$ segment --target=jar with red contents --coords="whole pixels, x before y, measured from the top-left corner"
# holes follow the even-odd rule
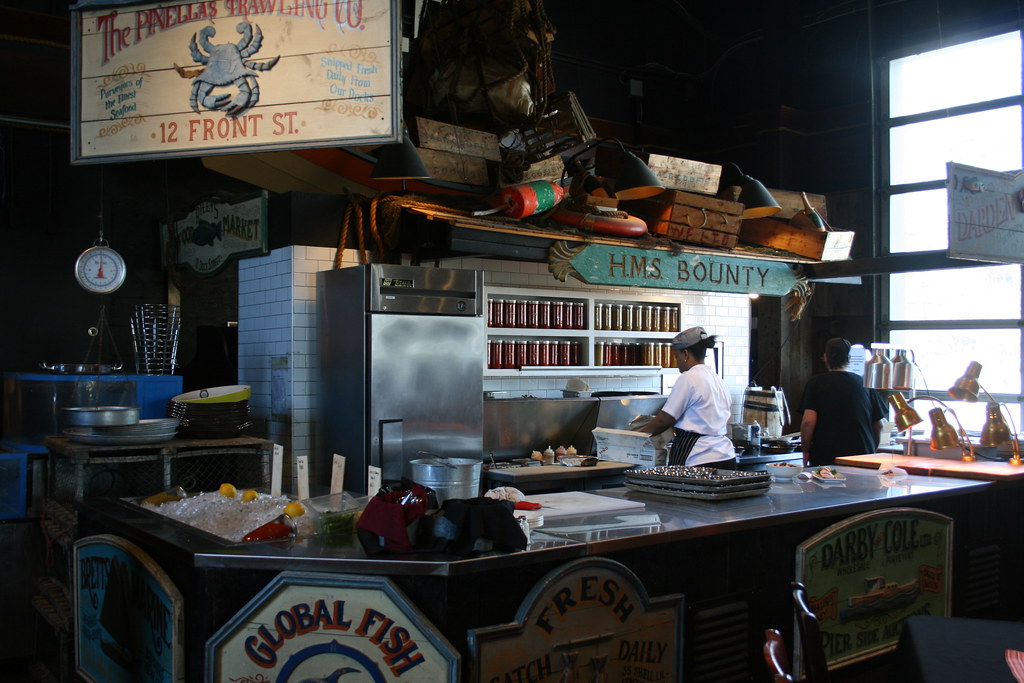
[[[488,340],[488,368],[495,369],[501,369],[503,360],[502,351],[503,342],[500,340]]]
[[[548,366],[552,365],[551,344],[550,340],[540,340],[539,366]]]
[[[504,327],[515,328],[520,326],[517,316],[516,300],[508,299],[503,301],[503,307]]]
[[[505,340],[502,346],[502,368],[507,369],[516,369],[516,343],[512,340]]]
[[[526,310],[525,327],[528,328],[535,329],[539,327],[539,308],[540,302],[536,300],[530,300],[526,302]]]
[[[536,340],[529,340],[526,345],[527,360],[526,365],[531,366],[540,366],[540,342]]]
[[[520,368],[528,364],[528,344],[526,340],[517,340],[514,342],[515,350],[515,367]]]
[[[585,304],[582,302],[572,302],[572,320],[571,329],[585,329]]]
[[[582,364],[582,344],[579,340],[571,342],[570,353],[570,365],[574,366],[578,366]]]
[[[552,306],[550,301],[541,300],[538,305],[538,323],[537,327],[541,329],[548,329],[552,327]]]
[[[569,340],[565,340],[557,342],[558,348],[558,352],[557,365],[562,366],[568,366],[572,365],[571,356],[571,344]]]
[[[488,325],[491,327],[504,327],[504,301],[500,299],[490,299],[488,302]]]
[[[520,328],[524,328],[528,327],[527,312],[527,308],[528,304],[527,300],[523,299],[514,301],[515,311],[516,326]]]
[[[567,308],[567,303],[563,301],[554,301],[550,303],[551,311],[551,327],[554,329],[568,329],[566,312]]]

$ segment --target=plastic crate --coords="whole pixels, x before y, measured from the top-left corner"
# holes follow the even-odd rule
[[[26,514],[27,488],[27,454],[22,452],[1,452],[0,457],[0,519],[17,519],[24,518]]]

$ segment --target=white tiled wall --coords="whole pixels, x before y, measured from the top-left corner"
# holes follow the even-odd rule
[[[252,385],[250,408],[258,434],[285,446],[286,478],[291,476],[295,456],[312,454],[316,447],[315,432],[318,365],[316,319],[316,272],[334,267],[334,248],[295,246],[279,249],[266,256],[242,260],[239,265],[239,383]],[[643,290],[647,294],[679,298],[684,302],[682,327],[701,325],[724,342],[725,378],[732,390],[734,421],[740,420],[743,390],[748,381],[750,303],[746,295],[665,290]],[[630,288],[597,288],[572,280],[560,283],[548,272],[546,264],[471,258],[444,260],[436,265],[447,268],[483,270],[487,286],[549,288],[555,294],[560,291],[612,292],[628,298],[637,292]],[[567,378],[508,378],[485,378],[484,391],[505,391],[514,396],[560,397]],[[665,391],[674,376],[664,378],[657,376],[638,378],[585,378],[593,391],[623,389]],[[345,251],[342,267],[359,265],[358,252]]]

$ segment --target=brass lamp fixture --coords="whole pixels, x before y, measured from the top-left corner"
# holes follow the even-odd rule
[[[648,198],[663,192],[666,188],[646,163],[634,154],[626,149],[621,141],[613,137],[608,137],[587,142],[584,147],[570,156],[564,163],[563,178],[565,173],[573,169],[572,162],[585,152],[606,142],[615,142],[622,153],[620,164],[615,181],[614,198],[628,200]]]
[[[929,400],[937,403],[942,407],[929,410],[929,418],[932,424],[932,430],[930,446],[931,450],[940,450],[960,445],[962,453],[961,460],[967,462],[975,461],[976,457],[972,443],[954,411],[940,400],[927,396],[918,396],[907,399],[901,394],[895,393],[890,396],[888,400],[895,410],[895,423],[898,431],[904,431],[924,421],[909,404],[918,400]],[[913,436],[911,432],[907,436],[906,456],[912,456]],[[949,412],[957,422],[957,429],[953,428],[946,419],[942,409]]]
[[[954,398],[970,402],[976,402],[982,392],[989,400],[986,409],[986,421],[981,432],[980,445],[986,447],[994,447],[1010,442],[1012,456],[1007,463],[1013,466],[1021,466],[1024,462],[1021,458],[1019,440],[1015,427],[1011,430],[1003,419],[1000,409],[1002,406],[1013,425],[1013,418],[1004,403],[996,401],[979,381],[982,365],[976,361],[970,361],[964,375],[957,379],[947,392]]]

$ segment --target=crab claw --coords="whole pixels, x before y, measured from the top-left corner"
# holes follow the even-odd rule
[[[202,105],[210,110],[215,110],[222,109],[228,106],[228,102],[230,99],[230,95],[226,94],[221,94],[217,95],[207,95],[202,98]]]

